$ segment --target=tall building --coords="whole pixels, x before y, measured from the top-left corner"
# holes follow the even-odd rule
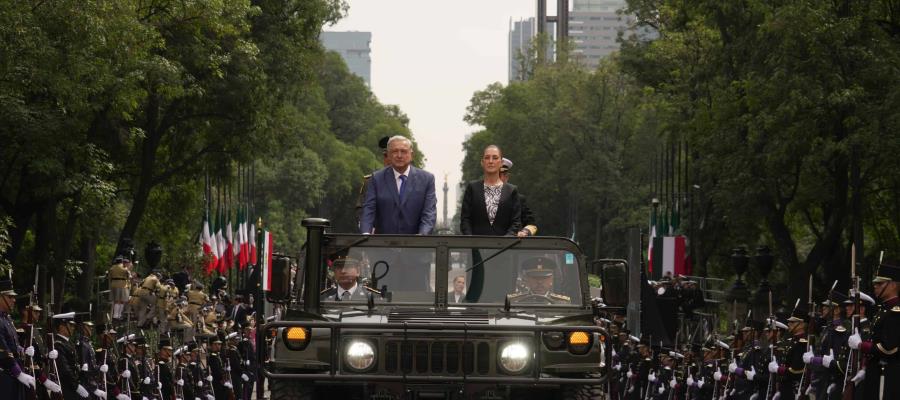
[[[364,32],[352,31],[350,32],[321,32],[320,40],[326,49],[339,53],[352,73],[362,78],[369,87],[371,87],[371,32]]]
[[[515,21],[510,20],[510,26],[508,42],[508,60],[509,64],[508,81],[522,80],[521,70],[521,55],[526,54],[531,41],[537,35],[536,18],[532,17],[523,20]]]
[[[619,10],[623,9],[626,5],[626,0],[573,0],[572,10],[569,14],[569,36],[574,45],[574,55],[579,58],[588,68],[595,69],[602,58],[619,49],[618,37],[620,32],[625,33],[634,20],[633,16],[619,14]]]

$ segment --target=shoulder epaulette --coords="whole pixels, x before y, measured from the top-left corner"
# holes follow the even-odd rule
[[[846,330],[848,329],[843,326],[839,326],[835,327],[835,329],[836,332],[840,332],[842,333],[848,331]]]
[[[894,312],[900,312],[900,305],[892,307],[891,311]]]
[[[798,341],[801,343],[806,343],[809,341],[805,338],[802,338]]]

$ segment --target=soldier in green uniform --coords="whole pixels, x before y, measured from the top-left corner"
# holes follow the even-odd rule
[[[355,207],[357,221],[358,225],[361,217],[363,204],[365,199],[368,186],[370,180],[373,175],[372,174],[368,174],[363,177],[363,180],[358,195],[357,201]],[[386,136],[379,139],[378,145],[382,153],[382,158],[383,166],[389,165],[389,160],[387,150],[387,144],[389,140],[390,136]]]
[[[509,297],[511,302],[526,303],[570,304],[571,300],[569,296],[553,293],[556,262],[545,257],[536,257],[527,260],[523,263],[522,270],[522,286],[517,293],[511,294]]]

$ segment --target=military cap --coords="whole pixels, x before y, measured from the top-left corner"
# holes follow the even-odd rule
[[[827,299],[820,304],[830,306],[835,306],[840,304],[849,298],[844,294],[837,291],[831,291]]]
[[[900,262],[892,261],[883,261],[879,266],[874,278],[872,282],[875,283],[889,282],[892,281],[896,282],[900,281]]]
[[[332,261],[332,269],[337,269],[347,267],[355,267],[359,268],[360,261],[350,257],[338,257]]]
[[[798,307],[794,309],[791,316],[787,318],[787,322],[808,322],[809,318],[808,310],[803,305],[799,305]]]
[[[12,281],[8,278],[3,278],[0,282],[0,295],[16,296],[18,295],[14,290]]]
[[[537,257],[526,260],[523,264],[522,269],[523,274],[530,277],[546,277],[553,276],[556,265],[553,261],[545,257]]]
[[[73,311],[71,312],[62,313],[53,315],[51,318],[55,324],[68,323],[75,324],[75,314],[77,314]]]
[[[159,340],[158,344],[158,348],[161,350],[165,349],[172,350],[172,346],[171,339],[167,337],[160,337]]]
[[[865,293],[860,291],[859,296],[861,302],[869,303],[871,305],[875,305],[875,300],[869,295]],[[847,304],[855,304],[855,298],[856,294],[854,289],[851,289],[848,298],[842,303]]]
[[[510,160],[506,158],[502,158],[501,163],[500,172],[508,172],[513,166],[513,162]]]
[[[146,339],[143,335],[139,335],[135,334],[130,336],[134,336],[130,339],[130,342],[136,345],[141,346],[146,346],[147,344]]]
[[[212,341],[211,343],[223,343],[225,340],[225,336],[224,332],[220,330]]]
[[[387,149],[390,136],[385,136],[380,138],[378,142],[378,146],[381,150],[385,150]]]
[[[112,265],[120,264],[124,263],[125,259],[125,257],[121,255],[117,255],[112,262]]]

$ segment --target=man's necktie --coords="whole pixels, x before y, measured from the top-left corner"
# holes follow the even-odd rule
[[[351,295],[349,291],[344,291],[341,295],[341,301],[349,301],[350,299],[350,295]]]
[[[407,176],[403,175],[399,175],[401,176],[399,177],[401,181],[399,189],[399,198],[401,202],[403,201],[405,188],[405,183]]]

